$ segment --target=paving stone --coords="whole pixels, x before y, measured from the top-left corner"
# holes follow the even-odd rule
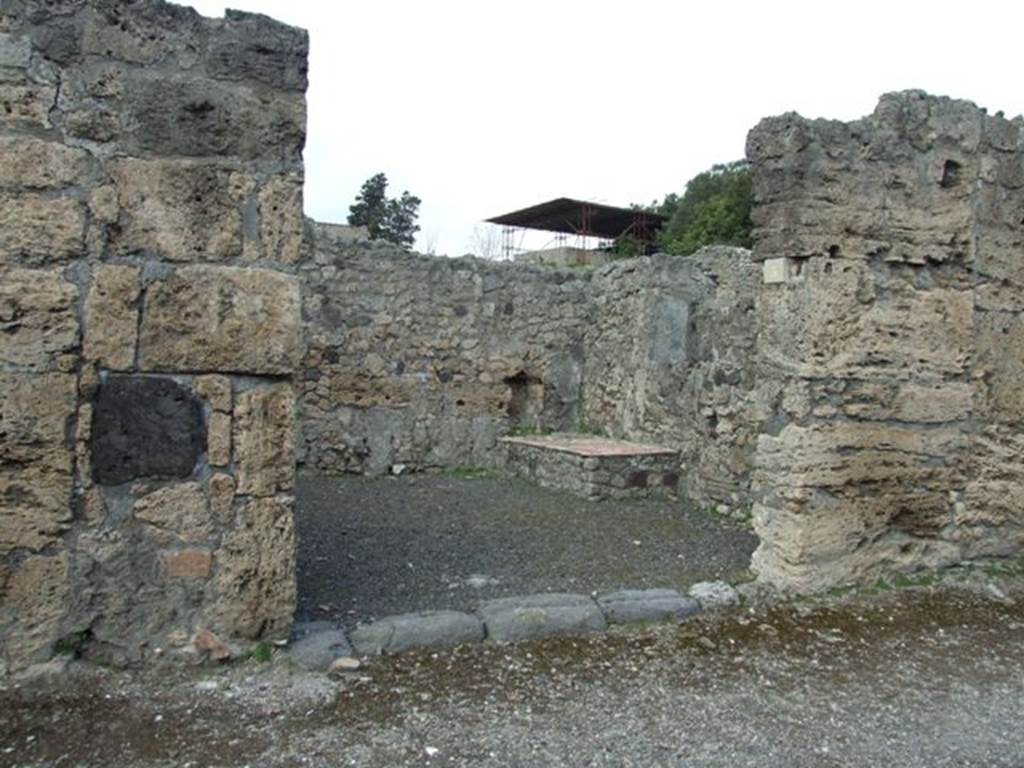
[[[648,589],[646,590],[623,590],[605,594],[598,597],[597,602],[609,624],[662,621],[671,619],[682,620],[701,611],[700,603],[696,599],[682,595],[674,590],[662,589]]]
[[[358,652],[365,655],[388,653],[397,653],[417,647],[444,646],[483,641],[484,629],[479,619],[469,614],[453,611],[432,611],[391,616],[357,628],[351,634],[352,642]]]
[[[483,603],[477,612],[486,626],[488,638],[500,643],[539,638],[560,634],[574,634],[606,630],[607,625],[603,614],[594,601],[588,597],[582,595],[559,593],[547,593],[497,599]]]
[[[298,664],[309,670],[328,670],[336,659],[351,656],[353,651],[348,639],[343,631],[328,625],[329,628],[322,628],[317,631],[313,631],[302,638],[290,644],[288,650],[290,658]]]
[[[314,620],[316,621],[298,622],[294,623],[289,634],[289,641],[293,643],[314,634],[337,629],[338,625],[335,622],[323,620]]]

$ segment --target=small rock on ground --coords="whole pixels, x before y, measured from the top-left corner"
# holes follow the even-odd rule
[[[726,610],[739,605],[740,601],[739,593],[730,584],[721,581],[698,582],[689,589],[689,595],[698,601],[702,609],[708,612]]]
[[[330,669],[331,672],[339,672],[354,671],[360,669],[362,663],[357,659],[350,656],[346,656],[337,659],[331,664]]]

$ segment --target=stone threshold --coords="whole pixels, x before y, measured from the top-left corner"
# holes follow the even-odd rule
[[[500,443],[538,448],[567,453],[586,458],[645,456],[677,456],[679,451],[659,446],[592,436],[558,433],[549,435],[525,436],[512,436],[500,438]]]
[[[418,649],[487,642],[502,644],[542,639],[547,637],[580,635],[607,631],[610,625],[683,621],[702,612],[733,607],[739,604],[738,592],[725,582],[702,582],[692,586],[687,595],[668,589],[621,590],[594,596],[569,593],[542,593],[500,598],[481,603],[473,613],[450,610],[426,611],[389,616],[358,626],[348,634],[330,622],[313,622],[295,627],[288,653],[295,662],[309,669],[327,670],[341,660],[342,669],[356,657],[397,654]]]

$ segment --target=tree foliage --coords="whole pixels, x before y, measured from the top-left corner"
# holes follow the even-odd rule
[[[403,247],[411,247],[420,228],[417,222],[420,199],[404,190],[399,198],[388,198],[386,193],[388,182],[385,173],[378,173],[364,183],[356,200],[349,208],[348,224],[355,226],[365,226],[371,239],[382,239]]]
[[[753,194],[750,168],[746,161],[737,161],[725,164],[717,164],[690,180],[681,196],[670,194],[660,203],[656,202],[650,206],[651,210],[671,217],[659,234],[659,244],[666,252],[678,255],[689,255],[705,245],[733,245],[747,247],[752,245],[751,213]]]
[[[613,255],[617,258],[629,258],[645,254],[645,247],[644,243],[632,235],[627,234],[616,238],[610,250]]]

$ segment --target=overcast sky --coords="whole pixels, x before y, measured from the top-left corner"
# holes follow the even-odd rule
[[[1024,6],[1018,1],[818,2],[655,2],[651,0],[508,0],[502,4],[485,0],[368,0],[361,2],[314,0],[195,0],[189,3],[206,16],[221,16],[226,7],[263,13],[309,30],[311,47],[305,203],[307,213],[318,220],[343,222],[363,181],[378,171],[387,174],[393,196],[406,189],[422,198],[418,249],[458,255],[471,251],[487,233],[477,225],[485,218],[565,195],[618,205],[648,201],[682,189],[687,179],[715,163],[742,158],[746,133],[761,117],[794,110],[808,117],[851,119],[870,113],[882,92],[914,88],[970,100],[1011,117],[1024,111],[1021,58]]]

